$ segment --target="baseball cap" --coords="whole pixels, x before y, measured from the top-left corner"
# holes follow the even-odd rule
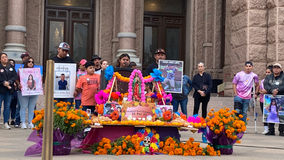
[[[69,44],[65,42],[61,42],[63,43],[60,43],[59,48],[61,48],[65,50],[69,50],[70,48]]]
[[[85,65],[87,61],[86,59],[82,59],[80,62],[81,65]]]
[[[282,70],[282,67],[280,63],[277,63],[273,64],[273,67],[276,66],[280,67]]]
[[[165,50],[161,48],[158,48],[155,53],[156,54],[161,53],[165,54]]]
[[[28,56],[30,55],[26,52],[24,53],[22,53],[20,57],[21,57],[21,59],[25,57],[26,56],[30,57]]]
[[[95,60],[96,59],[102,60],[101,59],[98,55],[93,55],[91,61]]]

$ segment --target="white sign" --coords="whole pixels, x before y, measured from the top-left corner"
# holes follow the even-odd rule
[[[76,81],[76,64],[66,63],[55,63],[54,80],[54,98],[73,98],[73,94],[75,89]]]

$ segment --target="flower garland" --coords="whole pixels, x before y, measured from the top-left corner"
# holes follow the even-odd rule
[[[114,74],[117,78],[119,80],[123,82],[125,82],[129,83],[130,82],[130,78],[122,76],[120,73],[116,72]],[[153,81],[154,79],[150,74],[149,76],[143,77],[144,83],[149,83]]]
[[[132,86],[134,78],[135,78],[136,73],[137,73],[141,81],[141,91],[143,92],[145,89],[145,85],[144,80],[142,74],[140,70],[134,69],[135,70],[131,73],[130,78],[128,90],[128,101],[132,101],[133,93],[133,89],[132,91],[133,87]],[[145,94],[142,93],[141,96],[141,102],[145,102],[146,98],[145,99]]]

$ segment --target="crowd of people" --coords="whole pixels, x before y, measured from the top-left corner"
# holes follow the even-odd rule
[[[1,53],[0,74],[0,102],[4,101],[4,129],[11,129],[10,125],[24,129],[29,128],[33,128],[32,119],[34,115],[33,111],[36,109],[36,103],[39,96],[22,96],[21,90],[22,86],[20,82],[20,77],[15,68],[15,60],[9,59],[6,53]],[[234,99],[235,107],[239,114],[243,115],[242,121],[246,121],[247,115],[247,111],[251,97],[253,84],[256,86],[255,94],[255,98],[260,94],[260,104],[263,108],[263,94],[284,95],[284,76],[281,65],[277,63],[267,68],[266,73],[266,78],[259,83],[258,76],[252,72],[253,66],[252,62],[249,61],[245,63],[245,69],[235,75],[233,82],[233,88],[235,95]],[[82,106],[84,110],[90,109],[94,113],[96,104],[95,95],[100,90],[106,88],[107,82],[103,77],[108,64],[107,60],[103,60],[97,55],[93,55],[89,61],[82,59],[77,65],[78,70],[77,73],[75,90],[72,98],[55,98],[56,101],[63,101],[72,103],[76,102],[76,109]],[[204,119],[207,115],[207,106],[210,99],[210,95],[212,88],[212,79],[209,73],[204,72],[205,68],[204,63],[200,62],[197,67],[199,72],[194,76],[192,80],[186,75],[182,75],[182,93],[172,93],[172,98],[173,111],[177,113],[180,104],[182,113],[187,115],[187,110],[188,96],[193,87],[195,90],[193,94],[194,102],[193,115],[198,114],[201,102],[202,104],[202,116]],[[59,45],[57,56],[50,58],[56,63],[76,63],[68,55],[70,47],[68,43],[63,42]],[[153,69],[158,68],[159,60],[166,60],[166,53],[164,49],[158,48],[154,54],[155,61],[147,67],[143,75],[147,76],[153,73]],[[114,67],[119,68],[137,69],[136,62],[131,62],[129,54],[120,54]],[[23,68],[34,68],[34,59],[24,52],[21,56]],[[264,134],[269,135],[275,135],[274,123],[264,123],[265,129]],[[59,88],[66,87],[66,81],[64,81],[64,75],[61,75],[61,80],[58,82]],[[167,79],[170,85],[165,85],[174,89],[174,77]],[[146,84],[146,92],[151,92],[152,84]],[[284,125],[280,125],[279,130],[281,136],[283,137]],[[26,125],[26,112],[28,109],[28,125]],[[169,69],[173,68],[178,71],[178,68],[170,66]],[[34,85],[31,80],[30,86]],[[11,116],[11,121],[9,121]]]

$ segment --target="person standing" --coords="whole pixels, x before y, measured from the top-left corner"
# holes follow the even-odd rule
[[[155,62],[154,62],[147,67],[145,71],[145,75],[143,76],[147,76],[151,74],[149,73],[153,73],[153,69],[158,68],[159,59],[160,60],[165,60],[166,58],[166,54],[164,49],[160,48],[158,48],[155,53],[154,58],[155,56]]]
[[[15,83],[14,82],[15,89],[14,93],[13,93],[11,102],[10,107],[11,115],[10,115],[11,117],[11,121],[10,125],[15,125],[16,107],[17,109],[17,87]],[[11,65],[15,67],[15,61],[13,59],[9,59],[10,66]]]
[[[259,89],[259,81],[258,76],[254,73],[252,72],[253,68],[253,63],[250,61],[246,61],[245,64],[244,71],[238,72],[235,76],[232,83],[233,83],[234,98],[234,102],[237,102],[242,104],[242,110],[238,109],[237,110],[238,114],[242,114],[243,116],[244,117],[240,119],[246,122],[247,118],[247,111],[249,106],[249,102],[250,102],[253,84],[255,83],[256,88],[254,93],[258,93]],[[257,98],[257,94],[255,94],[255,97],[253,98]]]
[[[264,88],[264,80],[266,79],[263,79],[260,84],[259,95],[260,93],[260,105],[262,113],[263,115],[263,104],[264,94],[267,94],[267,92]],[[271,74],[272,72],[272,67],[274,66],[270,65],[272,66],[268,66],[266,69],[266,76]],[[264,134],[268,133],[268,123],[264,123],[266,122],[262,123],[264,124],[264,132],[261,133]]]
[[[91,109],[91,112],[94,112],[95,108],[95,107],[97,104],[94,97],[97,92],[98,94],[100,81],[100,76],[101,75],[93,73],[95,72],[95,66],[93,62],[91,61],[90,61],[85,64],[85,65],[87,73],[86,75],[81,76],[76,85],[76,90],[75,88],[74,94],[75,98],[79,93],[82,93],[82,96],[81,103],[83,107],[83,110],[86,111],[87,109]]]
[[[193,85],[192,87],[192,82],[188,76],[187,75],[183,75],[183,76],[182,93],[172,93],[172,98],[173,96],[172,102],[171,102],[173,106],[173,111],[176,112],[178,111],[178,107],[180,104],[182,112],[182,113],[186,115],[187,115],[187,107],[188,99],[188,95],[192,89]]]
[[[18,93],[18,97],[20,101],[21,107],[20,111],[21,123],[21,128],[23,129],[27,129],[27,128],[31,129],[35,127],[34,126],[32,122],[31,122],[33,118],[34,112],[34,108],[36,104],[38,97],[38,95],[24,96],[23,97],[22,92],[21,90],[25,89],[21,87],[23,87],[23,86],[20,82],[20,76],[18,76],[18,77],[16,81],[17,84],[19,89]],[[31,57],[29,57],[29,58],[25,60],[23,69],[24,68],[34,68],[34,59]],[[28,127],[27,127],[25,122],[26,120],[26,111],[28,108]],[[18,71],[18,75],[19,75],[20,75],[19,73]]]
[[[267,92],[267,94],[271,94],[275,97],[277,95],[284,95],[284,75],[283,73],[281,64],[277,63],[276,62],[273,66],[273,73],[269,75],[267,75],[264,81],[264,88]],[[274,129],[275,124],[273,123],[269,123],[269,131],[264,135],[275,135],[275,127]],[[279,129],[278,127],[279,132],[279,136],[284,136],[284,124],[279,124]]]
[[[115,65],[116,68],[129,68],[130,60],[130,56],[127,54],[121,54],[117,60],[116,64]]]
[[[101,58],[97,55],[93,55],[91,61],[94,63],[95,67],[95,74],[97,74],[101,75],[101,68],[102,70],[100,62]]]
[[[102,60],[101,63],[101,69],[100,84],[100,89],[103,90],[107,87],[108,81],[106,80],[104,74],[105,76],[105,71],[108,66],[108,62],[106,60]]]
[[[17,128],[18,128],[21,122],[20,115],[20,111],[21,107],[19,98],[18,97],[17,95],[17,102],[16,115],[15,117],[16,119],[14,127]],[[25,60],[30,57],[28,53],[26,52],[24,53],[22,53],[20,57],[22,60],[22,66],[21,64],[20,68],[23,68]],[[17,87],[17,93],[18,91],[18,85]],[[18,95],[18,93],[15,94]]]
[[[61,42],[59,46],[57,50],[58,50],[58,54],[50,59],[51,60],[52,60],[56,63],[76,63],[68,56],[67,55],[68,53],[70,48],[69,44],[65,42]],[[74,100],[74,98],[54,98],[54,100],[56,100],[58,102],[62,101],[71,103],[72,104]]]
[[[77,72],[77,83],[80,78],[82,76],[87,74],[86,70],[85,65],[87,61],[88,60],[82,59],[79,64],[79,65],[78,69],[79,68]],[[80,92],[79,95],[75,97],[75,108],[78,109],[79,109],[80,105],[81,107],[81,101],[82,95]]]
[[[192,82],[195,91],[193,95],[194,101],[194,110],[193,115],[198,114],[199,109],[200,107],[200,103],[202,103],[202,117],[205,118],[206,118],[207,114],[207,106],[210,99],[210,95],[212,87],[212,82],[211,75],[208,73],[204,72],[205,66],[204,68],[204,63],[200,62],[198,64],[198,74],[195,75]]]
[[[15,67],[9,64],[8,58],[6,53],[1,53],[0,56],[0,98],[0,104],[2,107],[2,101],[4,101],[4,114],[3,112],[4,118],[4,124],[3,128],[8,130],[11,129],[8,123],[10,112],[10,105],[12,97],[13,94],[15,89],[14,84],[15,81],[17,77],[17,74],[14,68]],[[1,111],[1,106],[0,109]]]

